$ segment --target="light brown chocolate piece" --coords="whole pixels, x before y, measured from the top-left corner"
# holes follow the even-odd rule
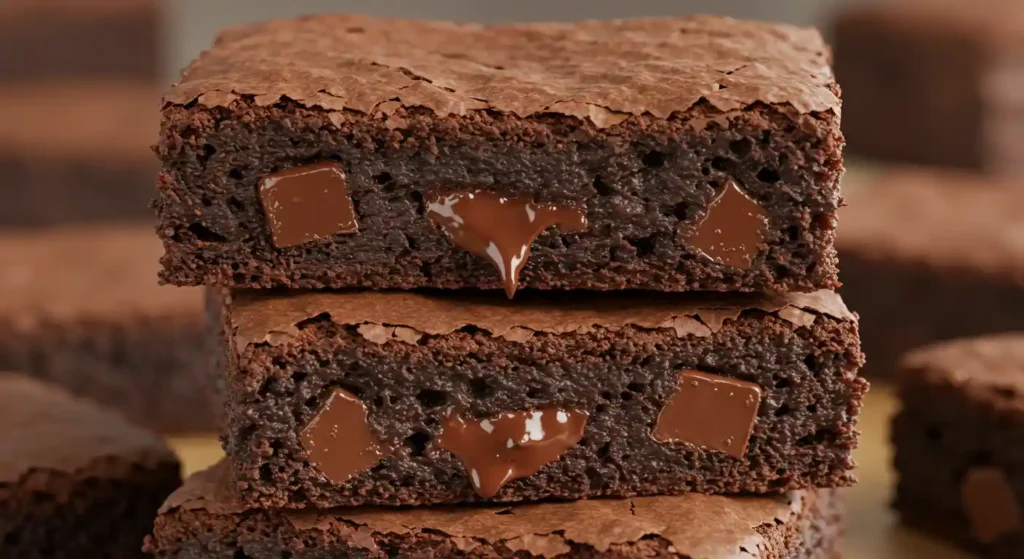
[[[300,434],[301,444],[308,454],[308,461],[334,483],[343,483],[362,472],[372,467],[392,451],[380,442],[368,424],[366,407],[359,399],[344,389],[334,388],[316,415]]]
[[[964,513],[968,519],[973,536],[981,543],[991,543],[1004,536],[1020,532],[1024,526],[1024,518],[1016,496],[1004,472],[996,467],[987,466],[973,468],[967,472],[961,486],[961,497]]]
[[[289,169],[269,175],[259,182],[259,191],[274,246],[280,248],[295,246],[339,234],[353,234],[359,230],[352,201],[348,194],[347,181],[341,165],[335,162],[323,162]]]
[[[686,241],[707,257],[716,262],[742,269],[750,268],[764,243],[768,227],[768,213],[734,181],[729,181],[710,203],[704,217]]]
[[[298,334],[296,323],[326,313],[334,323],[342,325],[378,325],[385,328],[365,328],[375,343],[417,341],[421,335],[445,335],[470,325],[512,342],[522,342],[539,332],[555,334],[584,334],[598,328],[619,328],[629,326],[646,329],[671,329],[678,336],[708,336],[721,329],[724,323],[740,316],[744,310],[754,309],[777,314],[786,321],[793,313],[782,313],[787,309],[799,310],[843,320],[855,320],[856,316],[846,308],[838,294],[828,291],[784,295],[727,293],[710,295],[698,293],[680,294],[664,293],[654,297],[640,293],[608,293],[596,298],[569,294],[558,296],[523,293],[513,302],[501,297],[481,293],[353,292],[289,292],[268,294],[262,291],[234,290],[231,317],[236,346],[240,351],[252,343],[284,343]],[[793,326],[806,325],[805,312]]]
[[[582,438],[588,417],[586,412],[553,408],[536,410],[509,412],[493,418],[467,419],[458,415],[450,415],[436,441],[436,446],[454,454],[466,469],[476,492],[484,498],[491,498],[509,481],[533,475],[548,463],[556,461]]]
[[[686,370],[681,373],[677,392],[669,399],[658,418],[653,434],[655,440],[669,442],[683,442],[722,452],[739,459],[743,458],[757,415],[762,393],[760,386],[754,383],[693,370]]]
[[[492,192],[477,191],[466,193],[436,195],[427,201],[427,215],[445,232],[455,245],[467,251],[490,260],[501,276],[507,297],[512,298],[517,287],[519,274],[529,257],[531,245],[539,234],[550,227],[556,226],[563,232],[572,233],[586,231],[587,223],[585,212],[581,208],[561,207],[550,204],[538,204],[526,199],[506,198]]]

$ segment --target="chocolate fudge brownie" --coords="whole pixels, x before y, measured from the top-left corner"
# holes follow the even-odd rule
[[[0,236],[0,370],[20,370],[121,411],[133,421],[162,432],[191,432],[216,430],[222,406],[216,387],[217,376],[209,363],[210,355],[218,353],[206,332],[202,289],[159,286],[156,279],[160,247],[150,225],[119,226],[58,228],[42,232],[7,233]]]
[[[752,294],[656,294],[633,292],[607,295],[522,293],[513,304],[498,293],[466,292],[268,292],[239,290],[226,294],[222,343],[227,353],[225,448],[235,468],[243,502],[262,507],[351,506],[364,504],[417,505],[491,500],[500,502],[651,494],[757,492],[850,485],[853,481],[851,451],[857,443],[856,419],[867,384],[857,373],[862,361],[855,317],[833,292],[771,296]]]
[[[1024,238],[1024,181],[998,181],[955,172],[900,167],[873,174],[850,175],[844,185],[849,206],[841,211],[837,246],[842,257],[843,297],[860,314],[863,348],[869,357],[865,374],[876,377],[893,377],[899,356],[909,349],[933,341],[1024,328]]]
[[[894,418],[892,436],[896,450],[895,467],[899,477],[894,505],[905,522],[962,545],[986,557],[1024,558],[1024,357],[1024,331],[941,342],[912,351],[901,361],[898,390],[903,410]]]
[[[0,191],[4,202],[0,206],[0,227],[51,225],[61,223],[152,219],[149,207],[153,183],[159,166],[149,147],[157,132],[158,93],[152,86],[127,82],[53,82],[0,86],[0,104],[5,110],[0,122]]]
[[[179,461],[160,438],[127,423],[116,414],[66,393],[56,387],[10,373],[0,373],[0,556],[15,559],[79,559],[85,557],[142,557],[141,545],[162,502],[180,485]]]
[[[161,59],[160,39],[161,31],[161,3],[156,0],[4,0],[0,5],[0,82],[25,82],[75,77],[129,78],[152,83],[160,79]]]
[[[244,557],[253,559],[345,557],[385,558],[390,557],[520,558],[529,557],[593,558],[698,558],[746,556],[763,558],[823,559],[838,557],[837,544],[842,511],[836,490],[802,490],[770,496],[725,497],[699,494],[505,506],[395,509],[360,508],[296,511],[248,509],[239,502],[230,483],[227,463],[223,463],[193,476],[165,502],[156,521],[153,536],[146,540],[146,551],[161,559],[233,558]]]
[[[1024,4],[1016,0],[983,0],[979,3],[956,0],[897,0],[889,2],[848,3],[835,18],[833,34],[836,73],[844,91],[844,129],[851,153],[887,160],[960,167],[1015,176],[1024,172],[1024,128],[1020,125],[1024,102],[1019,86],[1024,74],[1019,53],[1024,49]]]
[[[839,93],[820,34],[810,29],[711,17],[494,26],[328,15],[230,29],[187,69],[165,98],[159,152],[163,164],[156,207],[166,251],[162,279],[177,285],[216,285],[237,288],[458,288],[623,289],[806,292],[838,286],[833,242],[842,160]]]

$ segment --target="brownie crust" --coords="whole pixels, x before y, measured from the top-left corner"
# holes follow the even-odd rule
[[[428,509],[338,509],[295,513],[243,508],[227,492],[226,463],[188,479],[185,486],[168,499],[155,523],[154,534],[146,541],[146,550],[161,559],[230,558],[242,555],[256,559],[270,559],[286,555],[299,559],[345,556],[366,557],[450,557],[483,559],[520,557],[613,558],[670,557],[690,559],[723,556],[740,548],[757,557],[803,559],[836,557],[841,512],[838,496],[834,490],[809,490],[768,497],[730,497],[697,495],[587,501],[484,508],[473,507]]]
[[[227,416],[224,440],[245,504],[264,507],[350,506],[366,504],[415,505],[484,500],[469,467],[437,444],[451,409],[477,419],[555,407],[589,414],[580,441],[533,474],[504,484],[490,499],[498,502],[672,493],[773,492],[799,488],[848,486],[853,483],[851,451],[857,444],[856,418],[867,384],[856,374],[862,362],[855,319],[834,295],[804,302],[739,295],[734,299],[662,295],[656,303],[648,296],[555,302],[535,292],[512,305],[499,296],[390,293],[265,295],[235,291],[228,304],[222,342],[227,354]],[[756,385],[761,394],[752,431],[733,434],[749,439],[741,459],[707,447],[654,440],[652,429],[679,382],[681,369],[695,369]],[[369,429],[391,451],[371,468],[341,482],[314,465],[301,435],[338,387],[363,403]]]
[[[903,407],[893,422],[892,438],[895,449],[895,467],[899,477],[894,505],[904,522],[966,548],[984,557],[1020,558],[1024,535],[1020,512],[1024,502],[1024,478],[1021,473],[1024,462],[1022,426],[1024,417],[1024,334],[1018,332],[941,342],[911,352],[902,360],[898,384],[898,394]],[[1004,481],[999,494],[982,495],[984,510],[973,509],[967,484],[969,479],[980,471],[997,471]],[[1012,524],[999,526],[996,520],[1004,523],[1009,518]]]
[[[842,165],[838,94],[819,35],[804,29],[711,18],[496,27],[384,20],[355,16],[322,16],[289,22],[273,22],[229,31],[191,66],[165,99],[159,154],[163,164],[156,207],[166,251],[162,279],[177,285],[312,288],[501,288],[501,280],[487,261],[457,248],[427,217],[425,200],[438,193],[478,189],[537,203],[585,207],[587,230],[576,234],[549,229],[538,236],[518,279],[522,288],[619,290],[810,291],[838,286],[833,240]],[[264,177],[291,167],[332,160],[342,165],[360,230],[286,248],[274,247],[257,186]],[[705,257],[687,240],[707,214],[712,199],[733,180],[766,212],[765,236],[751,265],[742,269]],[[638,62],[611,76],[607,61],[628,58],[631,52],[675,67],[671,72]],[[579,74],[562,75],[542,64],[557,46]],[[308,31],[335,46],[310,52],[307,43],[285,39]],[[348,82],[351,75],[366,75],[368,86],[359,89]],[[587,83],[626,83],[612,91]],[[286,67],[259,61],[290,59]],[[268,48],[281,55],[255,56]]]
[[[180,483],[179,463],[173,454],[159,438],[124,422],[118,415],[26,377],[0,372],[0,454],[5,458],[0,464],[0,556],[21,558],[142,557],[140,545],[160,504]]]

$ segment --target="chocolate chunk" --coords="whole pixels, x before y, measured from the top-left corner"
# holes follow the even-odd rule
[[[475,191],[476,192],[434,196],[428,201],[427,212],[431,219],[442,228],[456,246],[490,260],[497,269],[503,281],[506,294],[510,298],[514,295],[520,271],[528,259],[532,243],[541,232],[554,225],[564,232],[581,232],[587,229],[586,213],[580,208],[540,204],[525,199],[507,198],[491,192]]]
[[[967,472],[961,486],[961,499],[964,512],[968,519],[973,536],[982,543],[991,543],[1006,535],[1018,533],[1022,527],[1022,511],[1012,488],[1003,471],[996,467],[987,466],[974,468]]]
[[[366,407],[359,399],[344,389],[334,388],[324,405],[301,433],[301,442],[308,455],[308,461],[333,482],[342,483],[373,466],[392,451],[378,440],[368,424]]]
[[[290,169],[267,176],[258,184],[267,224],[271,231],[272,241],[276,248],[290,247],[337,234],[352,234],[359,230],[352,201],[348,194],[346,177],[341,166],[334,162],[324,162]]]
[[[684,442],[727,453],[736,458],[742,459],[756,418],[761,398],[761,388],[756,384],[749,382],[687,369],[681,373],[678,390],[669,400],[659,416],[653,434],[656,440],[670,442]]]
[[[457,415],[449,416],[437,441],[437,446],[454,454],[468,471],[475,490],[481,497],[490,498],[495,496],[503,485],[509,481],[533,475],[548,463],[558,460],[565,451],[577,444],[582,437],[588,417],[587,412],[551,408],[539,410],[512,412],[481,420],[465,419]]]
[[[687,240],[704,255],[717,262],[741,269],[749,269],[759,251],[760,245],[764,243],[768,225],[767,212],[733,181],[729,181],[710,203],[704,218]]]

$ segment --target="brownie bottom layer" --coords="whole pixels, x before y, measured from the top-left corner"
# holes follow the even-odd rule
[[[972,270],[944,270],[921,264],[895,262],[887,259],[874,259],[850,250],[840,249],[843,266],[843,286],[840,291],[850,308],[860,313],[861,343],[868,360],[863,370],[867,377],[884,378],[894,376],[900,356],[909,350],[931,342],[996,332],[1024,329],[1024,288],[1009,277],[1002,278]]]
[[[214,432],[220,424],[221,407],[215,375],[211,370],[210,355],[200,315],[194,317],[133,318],[128,316],[114,323],[108,320],[67,324],[47,323],[26,330],[13,323],[0,320],[0,370],[20,371],[45,381],[62,386],[74,394],[90,399],[120,412],[133,422],[162,433]]]
[[[180,483],[178,465],[167,463],[152,469],[135,466],[123,476],[111,479],[74,479],[65,475],[39,472],[30,475],[37,476],[41,490],[16,489],[0,503],[0,557],[23,559],[71,559],[94,558],[125,559],[145,556],[141,550],[143,540],[152,528],[152,521],[161,503]]]

